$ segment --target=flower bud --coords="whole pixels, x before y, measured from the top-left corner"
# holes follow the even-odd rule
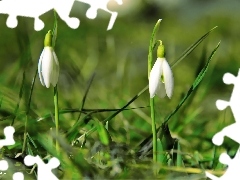
[[[52,32],[50,31],[49,30],[45,37],[44,42],[44,48],[40,56],[38,66],[38,70],[40,81],[42,85],[47,87],[48,88],[50,87],[50,83],[51,84],[55,87],[58,81],[59,73],[59,64],[58,59],[56,55],[52,46]]]

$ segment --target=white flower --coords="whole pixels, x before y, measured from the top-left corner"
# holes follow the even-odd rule
[[[156,93],[159,97],[163,98],[167,94],[168,97],[171,98],[173,92],[174,82],[173,75],[170,67],[168,63],[165,58],[157,58],[157,59],[154,65],[151,70],[149,77],[149,86],[150,98],[153,98],[155,95]],[[164,87],[165,84],[165,89]]]
[[[38,65],[38,71],[40,80],[42,85],[47,87],[48,88],[50,87],[50,83],[51,84],[55,87],[58,81],[59,73],[59,64],[58,59],[54,51],[53,47],[47,46],[45,46],[41,54]]]

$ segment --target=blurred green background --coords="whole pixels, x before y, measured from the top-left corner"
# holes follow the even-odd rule
[[[58,33],[55,51],[58,57],[60,65],[60,75],[58,84],[60,109],[65,108],[80,108],[82,99],[87,87],[90,78],[95,73],[94,79],[87,97],[85,108],[97,109],[102,108],[120,108],[148,84],[147,71],[147,58],[149,42],[153,27],[158,19],[162,19],[157,38],[162,40],[166,48],[166,58],[170,63],[177,59],[183,52],[188,47],[204,34],[214,27],[218,26],[207,39],[179,64],[173,68],[175,83],[174,93],[171,100],[165,98],[156,100],[156,111],[159,125],[163,122],[163,118],[174,109],[182,97],[188,90],[192,84],[199,69],[220,40],[221,44],[210,65],[209,70],[191,102],[172,118],[169,125],[173,136],[179,138],[187,152],[201,151],[204,155],[211,147],[211,137],[223,127],[235,121],[229,108],[225,111],[219,111],[215,106],[215,100],[220,99],[229,100],[233,85],[225,85],[222,81],[223,73],[230,72],[237,76],[239,65],[240,30],[239,13],[240,2],[236,0],[154,0],[123,0],[123,5],[119,6],[114,0],[109,2],[109,9],[117,11],[118,15],[112,30],[106,31],[111,15],[99,9],[97,18],[93,20],[88,19],[85,14],[89,6],[76,1],[70,16],[79,18],[81,22],[79,28],[74,30],[67,26],[65,22],[59,19],[58,24]],[[20,116],[25,113],[32,79],[37,67],[39,57],[42,50],[44,37],[48,30],[53,28],[54,17],[52,10],[39,17],[46,23],[44,29],[38,32],[34,30],[34,20],[30,18],[18,17],[18,27],[12,30],[6,26],[7,15],[0,14],[0,90],[2,102],[1,106],[2,110],[1,116],[5,117],[8,112],[13,113],[19,98],[18,96],[22,80],[22,74],[25,70],[26,76],[23,97],[20,106],[19,113],[15,121],[19,128],[20,133],[25,121]],[[133,103],[129,107],[146,107],[146,108],[122,112],[115,119],[110,122],[110,132],[114,141],[127,143],[133,147],[137,146],[141,141],[151,133],[151,125],[149,105],[149,95],[147,91]],[[41,85],[37,76],[33,93],[31,106],[33,117],[30,121],[34,128],[29,130],[31,135],[36,130],[46,132],[53,124],[51,119],[46,119],[37,123],[37,118],[54,111],[53,98],[53,88],[47,89]],[[66,132],[74,123],[78,114],[60,115],[60,124],[62,132]],[[110,113],[100,113],[96,115],[100,120],[106,118]],[[5,120],[0,123],[2,127],[12,121]],[[206,139],[208,144],[203,143]]]

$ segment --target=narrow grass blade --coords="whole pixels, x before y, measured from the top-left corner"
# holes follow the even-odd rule
[[[35,148],[37,148],[37,146],[34,141],[28,133],[27,136],[27,137],[30,141],[34,147]]]
[[[196,116],[201,112],[201,108],[199,108],[192,110],[188,107],[191,107],[193,103],[197,103],[202,98],[198,98],[201,96],[198,92],[198,87],[191,95],[188,99],[189,100],[185,102],[185,106],[183,106],[179,111],[179,115],[180,113],[182,117],[185,117],[184,124],[183,122],[180,126],[179,124],[176,120],[174,123],[173,121],[171,125],[174,130],[175,128],[177,133],[178,132],[182,129],[189,123],[194,120],[194,116]],[[204,67],[208,57],[207,58],[207,53],[206,46],[204,46],[200,59],[200,63],[198,65],[195,71],[195,74],[194,79],[196,78],[202,69]],[[208,75],[211,75],[214,68],[213,63],[212,66],[210,73],[208,69]],[[191,113],[190,117],[189,114],[186,116],[190,109]],[[205,84],[208,84],[210,80],[210,78],[207,83]],[[204,88],[205,90],[205,87]]]
[[[103,123],[105,123],[111,120],[112,119],[121,112],[127,107],[134,101],[143,93],[148,89],[148,85],[143,89],[141,90],[143,91],[141,91],[136,95],[125,105],[120,109],[118,110],[107,118],[103,120]],[[88,136],[97,129],[95,128],[97,127],[94,127],[86,133],[86,136]]]
[[[53,35],[53,41],[51,42],[53,42],[52,46],[55,47],[57,37],[58,23],[58,16],[56,10],[55,9],[53,10],[54,14],[54,20]]]
[[[220,148],[215,145],[213,147],[212,158],[213,156],[211,164],[211,169],[216,169],[218,162],[218,157],[217,150]]]
[[[32,98],[33,90],[35,83],[36,78],[38,71],[37,67],[35,73],[35,74],[32,80],[32,82],[30,90],[28,102],[27,107],[27,108],[26,112],[27,116],[30,110],[31,102]]]
[[[104,126],[100,121],[96,119],[97,120],[95,120],[98,133],[99,137],[100,140],[102,144],[107,146],[111,140],[110,134],[108,132]]]
[[[28,141],[27,144],[27,153],[25,154],[34,155],[33,151],[30,144],[29,143]]]
[[[150,39],[149,49],[148,56],[148,76],[149,76],[152,66],[152,58],[153,60],[152,56],[152,53],[155,46],[155,40],[156,34],[158,30],[160,25],[161,19],[159,19],[155,25]]]
[[[182,54],[177,60],[170,64],[171,67],[173,68],[175,66],[187,56],[203,41],[211,32],[217,28],[217,26],[216,26],[213,28],[201,37],[194,43],[182,53]]]
[[[177,141],[177,159],[176,166],[178,167],[182,167],[183,163],[181,151],[181,147],[179,141]]]
[[[85,104],[88,93],[92,84],[93,80],[95,76],[95,72],[91,77],[89,81],[88,85],[82,100],[81,108],[79,109],[78,110],[79,114],[77,119],[73,126],[72,127],[67,133],[67,138],[71,141],[73,141],[76,137],[76,136],[78,133],[77,129],[85,124],[86,124],[85,121],[87,117],[89,120],[87,122],[92,119],[91,116],[92,113],[93,115],[93,111],[89,112],[87,112],[83,111],[83,108]],[[80,121],[80,118],[82,114],[83,113],[87,115],[83,118],[83,121]],[[62,113],[61,110],[60,113]]]
[[[25,81],[25,70],[22,75],[22,80],[20,89],[19,94],[19,100],[18,101],[14,112],[14,116],[11,123],[11,126],[13,126],[15,119],[17,115],[17,114],[20,104],[23,94]]]
[[[79,117],[78,115],[77,121],[79,121],[79,118],[80,120],[82,110],[85,104],[86,99],[91,86],[94,78],[95,76],[95,72],[91,77],[86,90],[82,100],[82,104],[80,110]]]
[[[86,124],[85,121],[87,121],[87,122],[93,119],[91,115],[92,115],[92,112],[89,113],[84,116],[86,117],[83,117],[82,121],[77,121],[70,129],[66,134],[67,139],[71,142],[72,141],[74,140],[79,133],[78,133],[77,129],[82,127]],[[75,144],[74,142],[73,144]]]
[[[121,112],[134,101],[143,93],[148,89],[148,86],[147,86],[135,96],[125,105],[121,108],[119,109],[114,113],[107,118],[102,121],[104,123],[105,123],[111,120],[112,119]],[[67,134],[69,137],[75,130],[75,128],[79,127],[80,123],[80,121],[78,121],[78,123],[73,126]],[[86,133],[86,137],[88,136],[98,128],[95,126]],[[88,114],[91,115],[91,113]],[[81,137],[82,136],[78,137],[81,138]],[[78,140],[79,139],[75,140],[78,141]],[[75,142],[72,143],[75,144]]]
[[[95,114],[93,113],[109,112],[115,112],[119,110],[120,110],[120,108],[112,109],[87,109],[83,108],[82,110],[78,109],[72,109],[69,108],[65,109],[59,110],[59,114],[77,113],[81,112],[83,114],[87,115],[88,113]],[[49,113],[43,116],[38,118],[37,121],[41,121],[52,117],[52,115],[56,115],[53,113]],[[133,110],[136,109],[140,109],[150,107],[148,106],[143,106],[143,107],[127,108],[123,109],[123,111]],[[0,118],[0,122],[2,119],[3,118]],[[4,118],[3,121],[5,118],[4,116]]]
[[[165,153],[165,151],[161,141],[158,137],[157,139],[157,161],[158,163],[166,165],[166,161],[167,157]]]
[[[28,133],[27,134],[28,124],[28,116],[30,111],[31,103],[32,96],[33,90],[35,84],[35,80],[37,75],[38,69],[36,68],[34,77],[33,78],[31,86],[28,100],[26,112],[26,116],[24,130],[24,135],[23,139],[24,137],[23,141],[22,154],[25,150],[27,141],[27,137]],[[29,139],[31,140],[30,137]]]
[[[79,121],[73,125],[71,129],[66,133],[67,138],[71,141],[73,140],[78,133],[78,131],[76,132],[75,133],[76,129],[80,128],[87,124],[90,120],[94,120],[96,119],[92,116],[94,113],[105,112],[109,112],[113,111],[115,112],[120,111],[120,112],[122,111],[135,109],[137,108],[121,108],[119,109],[84,109],[81,112],[85,114],[84,118],[80,121]],[[77,109],[68,109],[60,111],[60,114],[71,113],[78,112],[81,110]],[[38,121],[46,119],[51,117],[51,114],[48,114],[38,119]],[[106,122],[105,123],[109,121],[102,121],[104,122],[102,123]],[[144,107],[139,107],[142,108],[146,108]]]
[[[203,79],[207,71],[209,64],[218,48],[219,48],[220,44],[220,41],[212,52],[207,61],[205,65],[195,80],[185,96],[183,98],[177,106],[174,111],[169,114],[165,119],[164,123],[168,123],[168,122],[170,119],[179,109],[188,98],[191,94],[193,92]]]

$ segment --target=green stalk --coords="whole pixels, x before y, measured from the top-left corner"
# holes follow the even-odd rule
[[[151,114],[152,124],[153,142],[153,162],[156,163],[157,161],[157,142],[156,125],[155,119],[154,102],[154,98],[150,98],[150,104]],[[155,36],[160,24],[161,20],[162,19],[159,19],[154,27],[150,40],[148,56],[148,77],[149,77],[151,69],[152,69],[152,65],[153,57],[152,53],[156,43]],[[154,173],[157,174],[157,172]]]
[[[157,140],[156,125],[155,118],[154,103],[154,98],[150,98],[150,105],[151,113],[152,125],[153,141],[153,162],[157,162]]]
[[[58,95],[57,84],[54,88],[54,99],[55,115],[55,119],[56,135],[56,151],[59,156],[59,144],[58,140],[59,130],[59,116],[58,99]],[[54,25],[53,30],[52,47],[54,48],[56,44],[57,35],[58,25],[58,17],[55,9],[53,10],[54,14]]]
[[[54,98],[55,114],[55,119],[56,135],[56,151],[58,155],[59,153],[59,145],[58,141],[59,127],[59,114],[58,101],[58,97],[57,84],[54,88]]]

